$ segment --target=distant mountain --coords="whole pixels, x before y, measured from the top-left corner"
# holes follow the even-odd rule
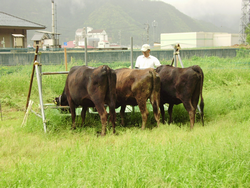
[[[206,32],[222,32],[223,30],[211,23],[202,21],[195,20],[179,11],[171,5],[160,1],[140,0],[127,0],[123,1],[115,0],[87,0],[83,1],[67,0],[55,0],[56,8],[56,32],[61,33],[60,38],[61,43],[72,40],[74,40],[75,32],[78,28],[89,27],[96,29],[105,29],[108,35],[110,42],[125,45],[130,45],[130,37],[133,37],[135,45],[140,45],[147,42],[148,38],[150,43],[160,41],[160,33],[187,32],[205,31]],[[52,16],[51,15],[51,1],[37,0],[24,0],[20,1],[12,0],[0,0],[1,5],[0,10],[9,14],[35,22],[47,26],[46,30],[51,31]],[[35,31],[28,31],[28,43],[32,43],[30,40]],[[154,26],[152,24],[155,19]]]

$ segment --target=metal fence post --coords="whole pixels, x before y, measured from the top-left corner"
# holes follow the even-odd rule
[[[46,121],[45,117],[44,108],[42,94],[42,89],[41,78],[41,74],[40,70],[42,70],[37,66],[41,66],[36,60],[34,64],[35,66],[37,78],[38,88],[39,93],[39,97],[41,112],[43,121],[44,131],[46,134]]]

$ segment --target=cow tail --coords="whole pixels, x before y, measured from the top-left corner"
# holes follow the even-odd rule
[[[155,112],[159,110],[160,92],[160,77],[158,73],[157,74],[155,70],[149,71],[150,72],[153,78],[152,84],[153,83],[151,96],[150,98],[153,108],[153,109]]]
[[[204,125],[204,103],[202,93],[203,88],[204,76],[202,69],[199,67],[201,66],[195,65],[191,68],[196,72],[197,72],[200,77],[200,110],[202,122],[203,127]]]
[[[109,110],[110,118],[112,119],[110,119],[112,123],[115,123],[116,119],[115,107],[116,101],[116,75],[115,71],[111,69],[107,66],[106,65],[106,69],[108,80],[108,92],[109,98],[108,96],[109,100]]]
[[[202,120],[202,124],[204,127],[204,103],[202,93],[203,88],[204,76],[202,69],[199,67],[201,66],[195,65],[191,67],[193,68],[192,69],[196,72],[197,72],[200,77],[200,111]]]
[[[204,76],[202,69],[200,68],[201,81],[200,84],[200,98],[201,96],[200,104],[201,114],[202,122],[203,127],[204,125],[204,103],[202,93],[203,88]]]

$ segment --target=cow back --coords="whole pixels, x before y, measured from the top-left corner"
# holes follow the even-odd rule
[[[111,98],[115,100],[115,92],[116,76],[114,71],[107,66],[103,65],[96,68],[85,66],[80,66],[72,67],[68,75],[66,82],[65,88],[65,92],[66,96],[71,98],[75,105],[79,105],[83,106],[86,105],[90,107],[94,107],[93,101],[97,102],[103,102],[102,100],[109,102]],[[110,95],[112,92],[112,98]],[[111,88],[111,90],[108,89]]]
[[[121,69],[117,69],[115,70],[117,77],[116,87],[117,97],[118,102],[127,101],[129,105],[137,105],[136,102],[135,97],[141,95],[141,94],[145,95],[149,98],[154,88],[159,90],[160,92],[160,79],[158,74],[151,68],[139,70],[137,69],[133,69],[123,68]],[[129,100],[131,103],[128,102]]]

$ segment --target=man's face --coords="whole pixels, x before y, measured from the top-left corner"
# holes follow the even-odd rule
[[[146,50],[148,51],[142,52],[145,57],[149,57],[150,53],[150,50]]]

